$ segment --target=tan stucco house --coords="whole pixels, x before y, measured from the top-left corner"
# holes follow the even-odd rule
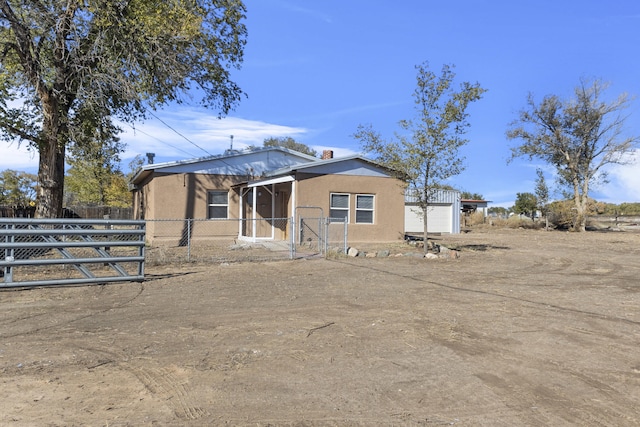
[[[404,183],[393,176],[390,170],[359,155],[333,159],[331,151],[326,151],[321,159],[281,147],[266,147],[242,151],[228,150],[221,155],[189,160],[145,165],[131,180],[134,204],[134,217],[138,219],[155,220],[196,219],[216,221],[217,236],[253,241],[264,239],[286,240],[290,231],[284,219],[293,218],[295,224],[301,215],[337,218],[345,218],[348,224],[349,241],[392,241],[404,238]],[[147,238],[161,238],[166,226],[159,227],[157,221],[147,221]],[[192,237],[198,238],[196,229]]]

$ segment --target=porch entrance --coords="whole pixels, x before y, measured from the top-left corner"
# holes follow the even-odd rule
[[[244,240],[252,241],[273,240],[288,240],[290,236],[288,226],[291,209],[292,177],[287,176],[271,180],[263,181],[250,184],[240,190],[240,212],[239,216],[242,220],[239,232],[239,237]]]

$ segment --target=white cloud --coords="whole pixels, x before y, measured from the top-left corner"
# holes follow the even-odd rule
[[[344,148],[334,147],[318,145],[311,146],[311,148],[321,155],[324,150],[329,150],[333,151],[334,158],[352,156],[350,155],[360,154],[350,149]]]
[[[27,145],[23,144],[19,145],[15,143],[0,142],[0,170],[10,169],[29,172],[30,173],[36,173],[38,168],[38,156],[36,152],[28,150]]]
[[[609,173],[610,183],[605,185],[602,189],[602,193],[606,195],[609,200],[614,203],[629,202],[640,202],[640,149],[638,149],[628,155],[626,160],[627,164],[611,166]]]
[[[135,130],[128,125],[120,124],[124,131],[120,136],[122,141],[127,144],[127,149],[122,158],[127,159],[153,151],[157,156],[165,161],[206,156],[220,154],[230,147],[233,134],[233,148],[238,149],[246,148],[251,145],[262,146],[264,138],[290,136],[295,138],[305,134],[309,131],[304,128],[281,125],[233,117],[218,119],[216,115],[205,111],[185,108],[179,110],[166,112],[158,115],[159,119],[154,119],[135,125]]]
[[[127,146],[125,152],[121,155],[123,169],[126,169],[129,161],[138,155],[144,156],[148,153],[155,153],[157,163],[220,154],[230,147],[230,135],[234,135],[233,144],[234,149],[242,149],[252,145],[261,147],[265,138],[289,136],[302,141],[311,131],[306,128],[276,124],[234,117],[228,117],[221,119],[205,110],[182,108],[171,111],[157,113],[158,119],[154,118],[133,126],[123,123],[118,124],[124,130],[119,136]],[[37,173],[38,157],[36,152],[27,150],[27,145],[6,144],[0,144],[0,170],[13,169]],[[335,158],[356,154],[353,150],[338,147],[324,146],[311,146],[319,153],[326,149],[333,150]]]

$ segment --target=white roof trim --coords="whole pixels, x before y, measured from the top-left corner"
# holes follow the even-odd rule
[[[295,179],[294,177],[290,175],[285,175],[287,176],[282,176],[270,179],[252,182],[247,185],[248,188],[251,188],[259,186],[264,186],[268,185],[294,181]]]

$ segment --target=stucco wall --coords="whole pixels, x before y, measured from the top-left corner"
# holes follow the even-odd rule
[[[349,242],[380,241],[395,241],[404,237],[404,194],[402,182],[394,178],[347,175],[323,175],[319,176],[302,174],[298,174],[297,178],[296,201],[296,206],[316,206],[322,208],[326,217],[330,213],[330,193],[347,193],[351,195],[349,199],[350,222],[348,226]],[[356,194],[374,194],[374,224],[355,224],[355,214]]]
[[[229,177],[217,175],[193,174],[174,174],[162,175],[156,174],[153,179],[141,186],[137,192],[136,201],[142,192],[145,202],[145,219],[182,219],[186,218],[207,219],[207,192],[213,190],[227,190],[233,185],[241,181],[243,177]],[[238,206],[239,198],[237,192],[229,191],[229,218],[238,218]]]
[[[393,241],[404,238],[404,196],[401,181],[391,178],[337,174],[333,175],[321,175],[299,174],[295,197],[290,194],[292,190],[290,183],[278,184],[274,189],[274,204],[272,209],[271,200],[271,187],[257,187],[257,218],[286,218],[293,215],[293,200],[296,206],[312,206],[321,207],[325,216],[330,214],[330,193],[350,193],[349,242],[374,241]],[[242,181],[246,177],[229,177],[217,175],[193,174],[155,174],[152,179],[141,185],[134,195],[136,209],[144,208],[144,218],[148,220],[176,220],[188,218],[207,219],[207,190],[225,190]],[[355,224],[355,214],[356,194],[374,194],[374,224]],[[156,222],[151,221],[147,222],[147,235],[159,238],[180,233],[181,223]],[[239,219],[239,194],[232,190],[229,194],[229,207],[228,214],[230,219]],[[227,221],[229,230],[219,230],[222,236],[238,235],[238,224],[234,221]],[[200,226],[200,231],[205,227],[219,229],[222,225],[208,221]],[[270,226],[268,230],[258,229],[258,236],[271,235]],[[288,230],[285,226],[276,238],[286,238]],[[252,218],[251,208],[247,208],[243,214],[244,218]],[[177,228],[171,231],[167,227]],[[258,228],[264,224],[258,223]]]
[[[167,244],[174,244],[184,238],[186,223],[182,221],[152,221],[156,220],[179,220],[187,218],[202,220],[207,219],[207,191],[216,190],[222,190],[227,191],[233,185],[242,180],[243,177],[229,177],[216,175],[196,174],[155,174],[152,178],[139,185],[138,190],[134,192],[134,210],[135,218],[143,218],[147,220],[147,239],[151,242],[166,241]],[[207,221],[193,224],[193,237],[198,236],[202,238],[228,238],[237,236],[239,224],[235,221]],[[229,191],[229,201],[228,218],[233,219],[239,218],[239,195],[234,191]]]

